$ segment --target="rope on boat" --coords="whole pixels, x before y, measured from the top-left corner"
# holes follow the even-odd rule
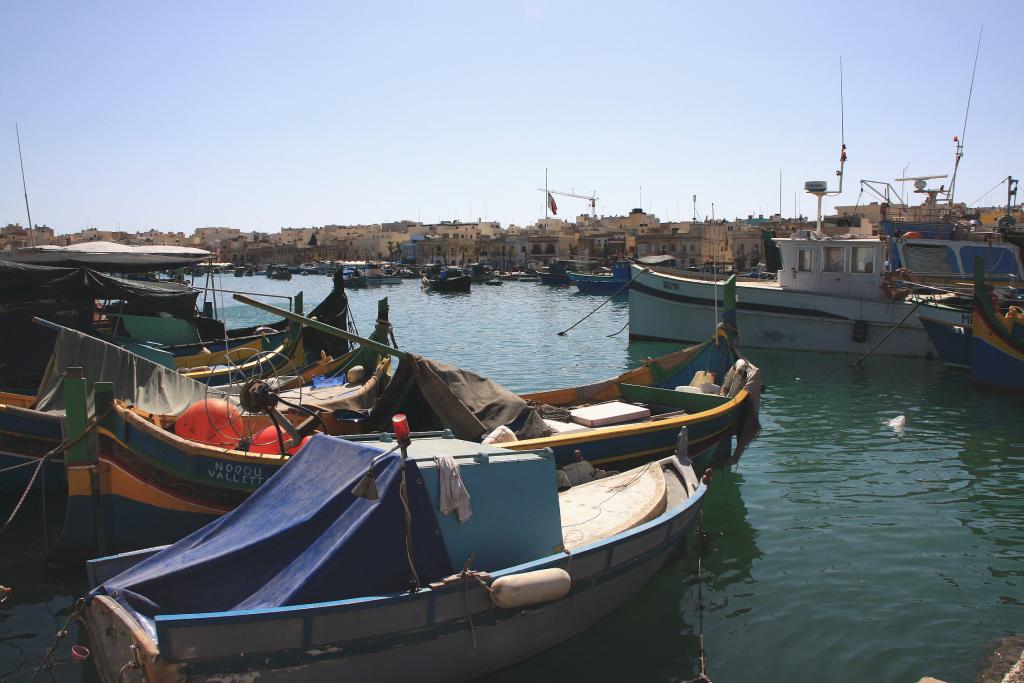
[[[566,336],[566,334],[591,316],[629,286],[634,281],[641,275],[649,271],[647,268],[642,268],[638,273],[623,285],[618,290],[608,297],[605,300],[589,313],[574,324],[565,330],[556,334],[559,336]]]
[[[87,424],[81,433],[69,440],[65,439],[59,445],[42,456],[38,461],[36,468],[20,498],[9,516],[0,529],[1,535],[13,521],[22,507],[28,495],[46,462],[56,454],[72,447],[88,434],[104,419],[109,415],[113,408],[111,405],[101,416],[94,416]],[[6,472],[26,465],[26,462],[7,468],[0,473]]]
[[[901,326],[905,323],[923,302],[918,300],[904,318],[890,329],[871,349],[857,360],[855,364],[855,369],[859,371],[863,371],[863,362],[870,356]]]
[[[697,544],[698,556],[698,608],[699,630],[699,655],[700,671],[697,677],[689,680],[684,683],[712,683],[707,671],[707,659],[704,642],[703,612],[704,614],[703,585],[704,572],[702,561],[702,552],[703,540],[707,535],[703,526],[703,510],[700,510],[698,518]]]
[[[408,494],[407,489],[405,448],[403,448],[403,455],[401,467],[401,471],[400,496],[404,511],[405,531],[406,553],[412,580],[412,592],[415,593],[419,591],[421,587],[420,579],[416,570],[413,557],[413,552],[411,522],[411,513],[408,501]]]
[[[55,639],[48,648],[39,664],[34,671],[28,683],[33,683],[44,669],[48,671],[52,671],[53,661],[53,656],[57,646],[68,634],[68,629],[72,621],[76,621],[80,620],[81,614],[81,609],[85,603],[85,598],[79,598],[74,605],[71,613],[62,627],[57,631]]]
[[[483,578],[486,574],[470,569],[471,564],[475,561],[475,553],[471,553],[467,559],[462,570],[457,576],[463,583],[463,604],[464,614],[469,625],[474,651],[477,646],[475,627],[469,607],[468,597],[469,579],[474,579],[490,594],[492,589]]]

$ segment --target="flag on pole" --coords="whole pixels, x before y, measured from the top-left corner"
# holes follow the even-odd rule
[[[551,193],[549,191],[547,194],[548,207],[553,215],[557,215],[557,205]]]

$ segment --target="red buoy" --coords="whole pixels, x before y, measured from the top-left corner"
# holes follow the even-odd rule
[[[256,434],[252,438],[252,444],[249,449],[249,453],[280,454],[280,445],[278,439],[277,428],[273,425],[269,425]],[[303,447],[309,440],[312,436],[306,436],[301,440],[299,444],[287,449],[288,455],[293,455]],[[290,437],[285,433],[282,433],[282,438],[286,440]]]
[[[214,446],[235,447],[242,433],[243,424],[240,413],[234,405],[222,399],[208,399],[191,405],[179,416],[174,425],[174,433],[183,438]]]

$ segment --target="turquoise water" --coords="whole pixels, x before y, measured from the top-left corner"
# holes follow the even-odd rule
[[[1024,450],[1021,446],[1021,401],[970,390],[965,374],[945,372],[937,362],[872,358],[863,374],[853,372],[851,356],[749,351],[750,358],[764,369],[763,431],[734,471],[717,474],[705,508],[706,539],[700,550],[704,566],[704,633],[711,677],[717,681],[914,681],[927,674],[951,681],[971,680],[995,639],[1024,630]],[[414,283],[348,293],[359,330],[370,331],[379,295],[388,295],[399,346],[485,374],[518,391],[565,386],[608,377],[672,347],[656,344],[628,344],[625,332],[609,338],[626,323],[628,301],[612,301],[563,338],[556,335],[603,300],[529,282],[475,288],[471,295],[426,294]],[[697,541],[691,536],[686,554],[669,564],[634,602],[578,637],[531,660],[489,677],[493,681],[523,680],[682,681],[697,673]],[[42,569],[38,501],[0,541],[0,584],[14,586],[15,594],[0,610],[0,679],[25,680],[85,584],[77,575]],[[329,290],[329,278],[308,275],[285,283],[260,277],[222,279],[225,287],[288,293],[303,289],[308,309]],[[69,663],[68,645],[61,645],[56,675],[60,680],[90,679],[90,669]],[[237,325],[273,317],[226,301],[227,318]],[[50,500],[51,534],[60,526],[59,500]],[[886,422],[905,414],[906,427],[898,432]],[[14,503],[4,499],[0,514]]]

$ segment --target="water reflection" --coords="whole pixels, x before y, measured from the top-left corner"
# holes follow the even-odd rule
[[[728,632],[736,627],[729,623],[750,609],[747,604],[754,562],[762,556],[743,501],[744,476],[736,472],[718,471],[704,504],[704,524],[707,534],[700,550],[704,571],[704,586],[698,586],[698,536],[693,530],[674,557],[633,600],[593,627],[567,642],[527,661],[482,679],[492,683],[531,680],[677,681],[692,678],[698,671],[699,639],[698,594],[703,591],[705,644],[712,661],[725,656],[730,647]]]

